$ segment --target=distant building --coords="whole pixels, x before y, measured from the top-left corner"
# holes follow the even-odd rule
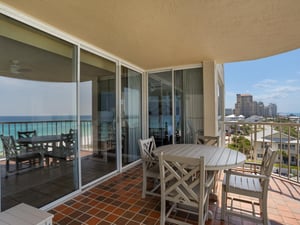
[[[233,109],[229,108],[226,108],[225,111],[225,116],[227,116],[233,114]]]
[[[252,115],[253,115],[253,99],[252,95],[246,94],[237,94],[237,101],[235,105],[235,115],[245,115],[243,116],[248,117]]]
[[[298,165],[300,162],[300,160],[297,160],[297,154],[298,156],[297,149],[297,139],[295,138],[282,133],[282,134],[275,130],[270,131],[272,130],[270,128],[264,127],[267,128],[263,131],[261,131],[256,133],[257,139],[254,145],[254,147],[256,150],[256,155],[257,159],[262,159],[264,152],[264,147],[266,143],[268,143],[272,149],[278,151],[278,150],[282,150],[286,152],[286,155],[290,154],[290,164],[293,165]],[[275,160],[278,162],[279,158]],[[289,159],[285,159],[286,161]]]
[[[268,106],[268,116],[275,117],[277,116],[277,105],[275,104],[270,103]]]
[[[265,107],[263,102],[259,102],[253,101],[253,96],[249,94],[237,94],[237,101],[235,105],[234,114],[238,116],[239,115],[244,115],[245,117],[249,117],[254,115],[268,117],[276,117],[277,113],[277,105],[272,103]],[[230,114],[225,114],[228,115]]]
[[[258,102],[257,104],[256,113],[257,111],[256,115],[260,116],[264,116],[265,114],[265,109],[264,111],[265,107],[263,102]]]

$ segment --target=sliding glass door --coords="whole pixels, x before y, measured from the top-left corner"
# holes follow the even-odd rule
[[[130,163],[139,159],[140,157],[139,149],[137,140],[141,138],[142,124],[142,104],[142,78],[142,74],[122,66],[121,69],[121,118],[122,152],[122,166],[126,165]]]
[[[194,143],[194,139],[197,134],[203,134],[203,106],[204,108],[203,99],[203,81],[202,68],[195,68],[191,69],[178,70],[174,71],[174,92],[175,118],[175,122],[176,126],[175,133],[176,138],[175,143]]]
[[[81,164],[81,169],[82,185],[85,185],[117,169],[116,150],[116,93],[116,67],[115,63],[101,57],[88,52],[84,50],[81,50],[80,55],[80,94],[81,130],[81,146],[80,150]]]
[[[153,73],[149,73],[148,78],[148,97],[149,119],[149,136],[154,136],[157,145],[159,146],[174,143],[194,143],[195,134],[203,134],[203,111],[204,106],[203,101],[203,79],[202,68],[193,68],[191,69],[186,69]]]
[[[149,125],[149,136],[154,136],[157,146],[169,144],[173,143],[173,139],[172,132],[173,134],[172,103],[172,71],[168,71],[164,72],[154,73],[149,73],[148,80],[148,91]]]
[[[20,203],[25,203],[37,207],[41,207],[55,201],[79,189],[78,159],[77,148],[75,144],[70,151],[62,151],[57,154],[53,154],[54,145],[60,150],[58,142],[63,133],[68,133],[72,130],[77,130],[77,82],[75,70],[76,61],[73,57],[77,50],[74,45],[4,16],[0,15],[1,26],[0,31],[0,100],[1,104],[0,111],[0,136],[13,138],[17,146],[6,147],[5,142],[0,141],[0,149],[1,161],[0,165],[1,175],[1,211],[5,210]],[[31,132],[43,140],[43,144],[32,143],[28,145],[22,145],[19,136],[19,132]],[[35,158],[28,157],[28,152],[41,156],[40,161]],[[14,157],[16,147],[21,155],[26,157]],[[47,141],[54,137],[51,141]]]

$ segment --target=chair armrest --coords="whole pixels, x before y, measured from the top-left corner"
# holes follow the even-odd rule
[[[158,160],[146,159],[142,159],[143,161],[153,163],[159,163],[159,161]]]
[[[239,171],[241,171],[245,173],[260,173],[260,168],[262,165],[260,163],[250,162],[246,162],[241,166],[230,170]],[[257,168],[258,166],[259,168]]]
[[[252,162],[245,162],[244,165],[250,165],[261,166],[261,164],[260,163]]]
[[[223,172],[227,175],[226,176],[226,180],[230,180],[228,179],[227,178],[228,177],[231,175],[236,175],[246,177],[258,178],[263,179],[269,179],[269,177],[264,175],[256,174],[244,173],[236,171],[226,170]]]

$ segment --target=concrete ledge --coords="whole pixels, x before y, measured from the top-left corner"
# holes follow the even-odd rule
[[[49,213],[31,206],[23,203],[20,204],[0,213],[0,225],[13,225],[11,224],[18,225],[52,225],[52,223],[53,215]]]

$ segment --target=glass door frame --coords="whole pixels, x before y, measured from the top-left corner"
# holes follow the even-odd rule
[[[149,75],[150,73],[154,73],[167,72],[171,71],[172,75],[172,125],[173,123],[172,130],[172,136],[174,137],[176,129],[175,128],[175,121],[176,123],[175,113],[175,71],[190,69],[201,68],[203,69],[203,64],[201,63],[199,64],[191,65],[179,67],[166,68],[162,69],[154,70],[148,70],[145,74],[145,85],[146,89],[145,89],[144,93],[146,93],[146,104],[144,110],[145,108],[145,122],[146,120],[145,129],[145,136],[143,136],[144,138],[149,137],[149,116],[147,112],[149,111],[149,98],[148,93]],[[172,139],[172,144],[175,144],[175,138]]]
[[[145,85],[146,80],[145,75],[145,71],[140,68],[134,66],[122,61],[118,61],[117,68],[117,81],[116,92],[117,90],[116,97],[116,104],[117,102],[116,109],[117,114],[116,123],[116,130],[117,140],[116,144],[117,148],[117,169],[121,172],[140,163],[140,160],[135,161],[127,165],[122,166],[123,162],[122,161],[122,117],[121,119],[122,114],[121,104],[122,98],[121,99],[122,92],[121,94],[121,89],[122,69],[121,71],[122,66],[134,71],[140,73],[142,77],[142,83],[141,87],[142,99],[141,105],[142,109],[142,137],[144,137],[146,124],[144,121],[145,121],[145,112],[144,103],[146,99],[145,90],[146,92]]]

